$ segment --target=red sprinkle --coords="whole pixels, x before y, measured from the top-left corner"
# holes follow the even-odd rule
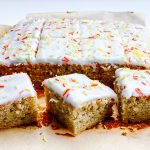
[[[142,91],[138,88],[135,89],[135,90],[139,95],[143,96],[143,95]]]
[[[68,33],[71,35],[72,35],[75,33],[73,32]]]
[[[126,88],[126,85],[122,86],[121,85],[120,89],[123,90]]]
[[[70,89],[66,89],[63,94],[63,96],[64,96],[68,97],[69,95],[69,93]]]
[[[4,49],[6,50],[7,49],[9,45],[4,45],[3,48]]]
[[[4,85],[0,85],[0,88],[4,88],[5,86]]]
[[[39,30],[39,28],[37,27],[35,27],[35,30]]]
[[[91,85],[91,86],[95,86],[99,85],[94,83],[92,84]]]
[[[146,83],[144,82],[140,82],[144,85],[146,85]]]
[[[133,41],[138,41],[134,38],[132,38]]]
[[[75,42],[77,42],[77,40],[75,39],[72,40]]]
[[[76,80],[75,79],[71,79],[72,82],[76,82]]]
[[[135,80],[138,80],[138,76],[133,76],[134,81]]]
[[[63,61],[67,63],[67,62],[71,61],[66,57],[65,58],[64,56]]]
[[[87,37],[90,39],[94,38],[94,36],[89,36],[91,37]]]
[[[5,57],[6,60],[10,58],[8,55],[7,57]]]
[[[13,54],[14,57],[16,57],[16,54]]]
[[[22,39],[23,40],[24,40],[28,38],[27,36]]]

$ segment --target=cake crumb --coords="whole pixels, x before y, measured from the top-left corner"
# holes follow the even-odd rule
[[[127,133],[126,132],[122,132],[121,135],[123,136],[127,136]]]

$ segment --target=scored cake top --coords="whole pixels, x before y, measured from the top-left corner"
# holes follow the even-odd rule
[[[24,20],[13,27],[0,41],[0,64],[9,66],[13,64],[43,63],[56,64],[82,64],[80,65],[97,63],[104,64],[127,64],[146,67],[150,69],[150,34],[148,29],[140,25],[123,22],[105,22],[100,20],[72,19],[61,18],[37,19],[31,19]]]
[[[36,96],[36,93],[32,85],[31,81],[29,77],[26,73],[20,73],[16,74],[10,75],[0,77],[0,105],[5,104],[11,102],[9,103],[20,100],[23,98],[26,98],[34,96]]]
[[[144,96],[150,96],[150,70],[133,70],[126,68],[121,68],[117,70],[116,71],[116,79],[115,84],[116,82],[117,86],[120,90],[122,95],[127,99],[128,99],[133,96],[137,97]]]
[[[46,79],[43,83],[44,86],[51,89],[57,94],[63,98],[63,99],[74,107],[78,107],[82,106],[87,103],[95,101],[100,98],[104,98],[102,101],[102,102],[106,103],[109,101],[105,98],[110,98],[117,100],[117,97],[114,91],[110,88],[102,84],[98,81],[89,79],[88,77],[82,74],[79,74],[75,73],[75,74],[66,75],[62,76],[58,76],[53,78]]]

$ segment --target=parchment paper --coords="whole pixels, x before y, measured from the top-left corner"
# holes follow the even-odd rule
[[[10,30],[11,26],[5,25],[0,25],[0,38],[7,32]]]
[[[31,17],[40,18],[57,18],[55,17],[60,18],[64,17],[66,18],[70,18],[87,19],[95,19],[95,20],[97,19],[107,21],[126,21],[132,23],[138,24],[145,25],[146,21],[145,23],[145,15],[141,13],[135,12],[137,13],[133,12],[115,12],[99,11],[100,12],[96,11],[91,11],[93,12],[88,11],[86,12],[64,12],[60,13],[62,12],[52,13],[53,12],[47,13],[31,13],[27,14],[27,18]]]

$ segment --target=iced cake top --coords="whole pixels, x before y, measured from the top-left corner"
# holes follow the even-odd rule
[[[122,95],[127,99],[128,99],[133,96],[137,97],[144,96],[150,96],[150,71],[148,70],[133,70],[126,68],[121,68],[117,70],[116,71],[116,79],[115,84],[116,82],[117,86],[121,92]]]
[[[75,39],[57,38],[46,38],[45,40],[41,39],[40,43],[39,44],[39,49],[37,53],[37,62],[42,63],[60,64],[59,65],[66,63],[69,64],[80,64],[80,65],[96,63],[105,64],[109,63],[112,64],[123,64],[127,61],[124,55],[124,50],[122,46],[118,42],[109,40],[95,39]]]
[[[110,88],[104,85],[98,81],[92,80],[90,79],[86,76],[82,74],[78,74],[76,73],[74,74],[67,75],[61,76],[59,76],[52,78],[47,79],[43,82],[44,86],[45,86],[51,89],[57,94],[63,98],[66,102],[70,104],[74,107],[78,107],[82,106],[87,103],[95,101],[100,98],[103,98],[102,102],[106,103],[108,102],[106,98],[118,99],[114,91]]]
[[[21,100],[22,98],[26,98],[34,96],[36,96],[36,93],[32,85],[31,81],[29,77],[26,73],[19,73],[17,74],[9,75],[0,77],[0,105],[8,103],[11,103],[15,101]]]
[[[34,63],[35,61],[35,55],[38,48],[38,42],[39,44],[41,30],[44,22],[44,20],[38,19],[31,19],[27,20],[24,20],[19,23],[6,34],[0,41],[0,64],[8,65],[8,66],[12,64],[27,63]]]
[[[44,38],[50,37],[55,38],[87,38],[94,38],[107,39],[116,40],[120,40],[119,33],[114,24],[112,23],[105,22],[100,20],[90,20],[84,19],[80,20],[76,19],[56,18],[54,19],[50,19],[46,20],[44,25],[43,28],[43,33],[41,37]]]
[[[140,25],[117,21],[115,22],[107,22],[99,20],[85,19],[81,19],[73,18],[75,19],[63,18],[35,19],[29,18],[31,19],[24,20],[20,22],[11,29],[0,41],[0,64],[9,66],[15,64],[29,64],[27,63],[35,64],[42,63],[57,64],[61,65],[65,63],[70,64],[80,64],[82,65],[94,63],[105,64],[117,64],[139,66],[150,68],[150,30]]]
[[[119,32],[120,38],[121,36],[122,41],[121,43],[124,49],[126,59],[127,59],[128,64],[136,66],[143,66],[149,68],[150,66],[150,29],[141,25],[134,24],[123,22],[122,22],[115,23],[115,24]]]

